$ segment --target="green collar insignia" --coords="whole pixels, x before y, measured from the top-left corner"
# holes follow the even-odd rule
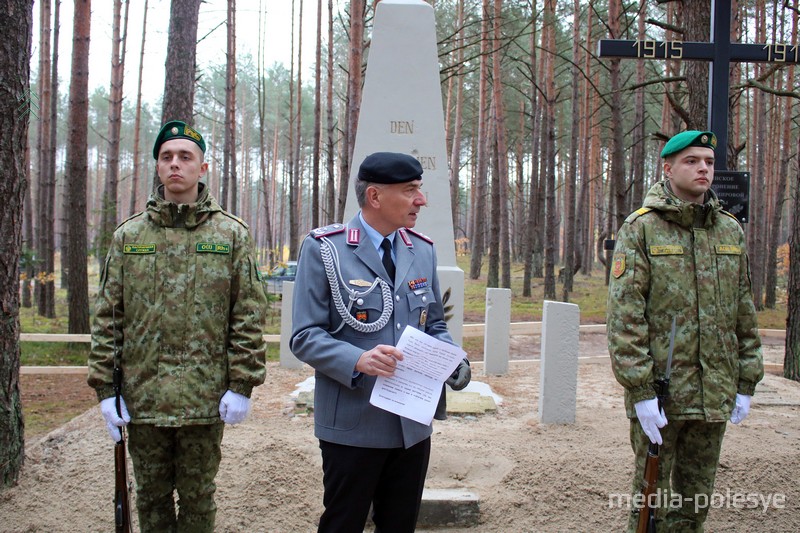
[[[155,242],[150,244],[125,244],[123,248],[123,254],[152,254],[156,253],[156,246]]]
[[[207,253],[230,254],[230,244],[201,243],[196,243],[196,253]]]

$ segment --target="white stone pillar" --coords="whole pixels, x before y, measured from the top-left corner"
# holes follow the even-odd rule
[[[509,360],[510,322],[511,300],[511,290],[503,288],[488,288],[486,292],[485,309],[484,358],[484,374],[489,375],[502,375],[508,373]]]
[[[439,280],[443,296],[449,290],[450,298],[444,305],[449,308],[448,328],[455,341],[460,343],[462,338],[464,303],[464,272],[457,266],[450,196],[450,178],[445,136],[443,108],[434,9],[423,0],[383,0],[377,4],[360,108],[358,126],[351,166],[344,220],[348,220],[359,210],[353,187],[360,164],[368,154],[381,151],[399,152],[412,155],[420,161],[423,169],[423,189],[429,204],[420,211],[415,229],[433,239],[437,251]]]
[[[289,347],[289,341],[291,337],[292,329],[292,310],[294,282],[287,281],[283,281],[282,286],[281,317],[280,342],[280,355],[279,353],[280,366],[287,368],[293,369],[302,367],[302,362],[294,356]]]
[[[543,423],[555,423],[570,424],[575,422],[579,344],[579,334],[580,314],[578,305],[544,300],[542,325],[540,378],[539,421]]]

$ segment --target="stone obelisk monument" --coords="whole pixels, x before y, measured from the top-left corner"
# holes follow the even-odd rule
[[[423,168],[423,189],[429,205],[421,210],[415,229],[433,239],[437,251],[439,279],[450,333],[460,345],[462,338],[464,299],[464,273],[456,264],[443,110],[433,7],[422,0],[381,0],[376,9],[350,175],[350,184],[344,218],[349,219],[357,212],[358,206],[353,187],[360,164],[367,155],[380,151],[403,152],[417,157]]]

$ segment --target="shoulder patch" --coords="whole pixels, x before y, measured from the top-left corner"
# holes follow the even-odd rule
[[[647,207],[643,207],[638,209],[632,213],[626,218],[625,223],[629,223],[634,221],[641,216],[650,212],[653,211],[653,208]]]
[[[342,224],[337,223],[314,229],[309,232],[309,235],[317,239],[338,233],[345,232],[346,226]]]
[[[427,242],[431,244],[434,244],[433,240],[429,237],[425,235],[410,228],[404,228],[405,231],[414,235]]]

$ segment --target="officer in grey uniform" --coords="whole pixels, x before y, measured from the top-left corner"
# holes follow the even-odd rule
[[[368,401],[377,376],[391,377],[402,354],[395,346],[407,324],[443,341],[454,344],[446,325],[437,276],[436,253],[431,240],[411,229],[427,200],[421,191],[422,167],[414,157],[401,153],[378,152],[367,157],[361,164],[355,186],[360,212],[345,225],[336,224],[313,230],[304,240],[299,258],[294,293],[291,351],[301,360],[315,368],[315,436],[319,439],[323,463],[324,511],[320,519],[319,531],[362,532],[371,504],[376,531],[412,532],[415,527],[429,459],[431,427],[372,406]],[[447,381],[455,391],[464,388],[470,380],[469,363],[465,359]],[[444,407],[441,401],[436,416],[443,417]]]

